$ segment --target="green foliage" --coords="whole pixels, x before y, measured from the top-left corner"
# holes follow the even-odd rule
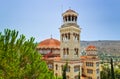
[[[59,78],[55,78],[58,79],[64,79],[61,77],[57,77]]]
[[[111,73],[112,75],[111,71],[111,67],[109,66],[111,66],[109,62],[108,64],[104,64],[100,67],[102,67],[102,70],[100,74],[101,79],[113,79]],[[120,65],[117,64],[116,66],[115,63],[113,69],[114,67],[114,73],[115,79],[120,79],[120,68],[118,66]]]
[[[115,79],[114,72],[113,61],[111,57],[111,63],[110,61],[111,65],[111,78],[114,79]]]
[[[116,68],[118,69],[115,69],[115,75],[116,79],[120,79],[120,69]]]
[[[4,32],[4,34],[0,33],[0,79],[54,79],[53,72],[49,71],[46,64],[42,59],[41,61],[41,56],[36,50],[36,44],[34,42],[34,38],[32,37],[28,40],[27,41],[24,35],[20,35],[20,37],[18,37],[18,31],[12,30],[12,31],[8,29],[5,29]]]
[[[111,79],[111,76],[109,75],[111,75],[109,66],[110,65],[106,64],[103,66],[102,67],[103,72],[102,70],[100,74],[101,78],[102,79]]]
[[[80,70],[78,74],[78,79],[80,79]]]

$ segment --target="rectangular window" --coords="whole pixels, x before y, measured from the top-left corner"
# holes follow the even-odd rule
[[[86,66],[93,67],[93,62],[86,62]]]
[[[99,67],[99,62],[96,62],[96,67]]]
[[[96,78],[99,79],[99,76]]]
[[[96,69],[96,73],[99,74],[99,69]]]
[[[87,73],[92,74],[93,74],[93,70],[91,69],[87,69]]]
[[[66,71],[69,72],[70,72],[70,66],[68,66]]]
[[[92,77],[88,77],[88,79],[92,79]]]
[[[79,79],[79,76],[75,76],[75,79]]]
[[[74,68],[74,72],[76,72],[80,71],[80,66],[75,66]]]
[[[53,68],[53,65],[52,64],[48,64],[48,68],[51,69]]]

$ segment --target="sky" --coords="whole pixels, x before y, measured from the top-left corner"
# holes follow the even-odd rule
[[[0,0],[0,32],[2,32],[7,28],[12,30],[14,29],[20,32],[18,33],[20,34],[24,34],[28,40],[31,37],[35,37],[35,41],[38,42],[39,42],[45,39],[51,38],[51,34],[53,38],[60,40],[60,36],[59,29],[63,23],[62,17],[62,13],[69,9],[71,9],[75,11],[79,14],[78,18],[78,22],[77,22],[81,29],[81,35],[80,39],[85,41],[100,40],[120,40],[120,0]]]

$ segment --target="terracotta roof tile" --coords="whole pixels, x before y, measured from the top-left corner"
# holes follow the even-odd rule
[[[86,51],[96,51],[97,49],[95,46],[91,45],[89,45],[86,49]]]
[[[49,49],[53,48],[57,48],[60,49],[60,41],[56,40],[58,39],[49,38],[51,39],[47,39],[40,42],[37,47],[38,48],[42,49],[43,48],[51,48]]]

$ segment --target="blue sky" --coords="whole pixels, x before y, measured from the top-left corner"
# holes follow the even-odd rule
[[[58,39],[59,41],[60,36],[59,29],[60,27],[63,23],[61,14],[70,8],[74,10],[79,14],[78,25],[82,28],[81,33],[81,40],[120,40],[120,0],[0,0],[0,32],[4,32],[3,31],[5,28],[14,29],[18,30],[20,34],[24,34],[27,38],[33,37],[31,36],[35,37],[36,41],[39,42],[47,38],[50,38],[52,33],[52,37]]]

